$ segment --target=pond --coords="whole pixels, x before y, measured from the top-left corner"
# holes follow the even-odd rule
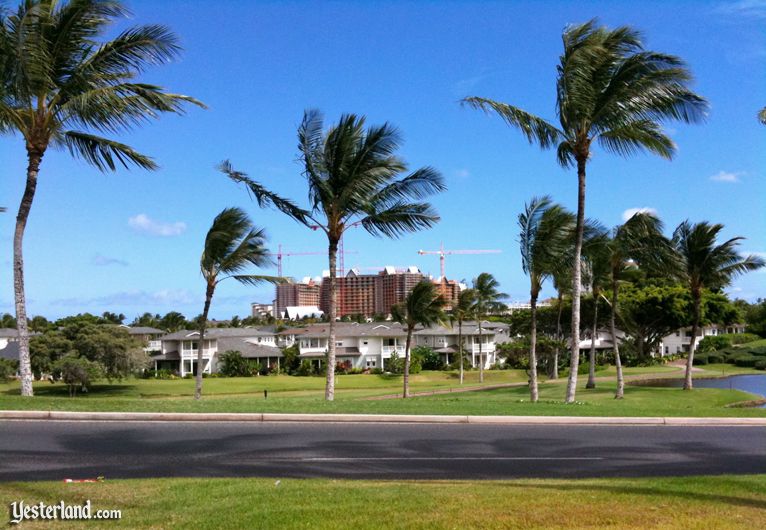
[[[694,379],[693,384],[694,388],[708,388],[731,389],[740,390],[754,394],[757,394],[766,398],[766,374],[762,375],[758,374],[746,374],[714,379]],[[662,380],[654,380],[644,383],[647,386],[670,387],[683,387],[683,379],[664,379]],[[766,408],[766,404],[762,404],[760,408]]]

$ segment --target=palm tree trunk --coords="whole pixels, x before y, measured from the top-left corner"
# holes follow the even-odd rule
[[[28,163],[26,185],[19,208],[15,228],[13,246],[14,292],[19,348],[19,354],[21,382],[21,396],[33,397],[32,373],[29,346],[29,333],[26,306],[24,275],[23,246],[23,239],[28,217],[30,212],[36,189],[39,167],[45,151],[34,151],[28,149]]]
[[[693,386],[692,377],[692,372],[694,351],[701,315],[701,292],[696,289],[692,291],[693,302],[694,318],[692,328],[692,336],[690,342],[685,375],[684,390],[692,390]]]
[[[617,389],[615,395],[615,399],[622,399],[624,396],[624,379],[619,350],[618,341],[616,334],[616,319],[618,299],[618,290],[619,286],[616,278],[613,278],[612,283],[612,294],[610,320],[610,332],[613,343],[613,351],[615,359],[615,364],[617,375]]]
[[[326,380],[325,399],[328,401],[334,401],[335,383],[335,375],[334,371],[335,367],[336,339],[336,324],[337,308],[336,310],[337,296],[336,267],[338,244],[338,239],[330,238],[328,252],[329,261],[330,287],[329,329],[326,375]]]
[[[405,358],[403,380],[403,398],[406,398],[410,397],[409,386],[410,357],[410,351],[412,331],[412,327],[408,326],[405,347]]]
[[[592,389],[596,387],[595,378],[595,344],[597,332],[598,314],[598,290],[593,290],[594,300],[594,316],[592,329],[591,346],[589,354],[589,374],[588,381],[586,385],[586,389]]]
[[[483,355],[482,350],[482,334],[481,319],[481,315],[479,318],[479,375],[480,383],[484,383],[484,364],[482,356]]]
[[[562,340],[561,322],[563,298],[562,294],[559,291],[558,296],[558,304],[557,325],[556,338],[557,342],[553,354],[553,361],[551,366],[549,369],[549,379],[553,380],[558,379],[558,366],[560,351],[558,343]]]
[[[537,293],[532,290],[530,298],[531,315],[530,336],[529,367],[530,379],[529,377],[530,397],[531,402],[537,402],[539,398],[538,391],[537,362],[536,354],[537,316]]]
[[[577,156],[578,176],[578,205],[576,219],[576,234],[573,259],[572,302],[571,348],[570,371],[566,395],[566,403],[573,403],[575,399],[579,362],[579,344],[581,276],[581,258],[584,230],[586,168],[587,154]]]
[[[458,341],[459,363],[459,382],[462,386],[464,382],[464,363],[463,354],[462,331],[462,319],[459,319],[458,322],[459,327],[458,332]]]
[[[197,368],[195,390],[194,399],[197,400],[201,399],[203,380],[203,371],[204,367],[203,363],[204,335],[205,337],[206,326],[209,310],[214,292],[215,286],[214,284],[208,284],[206,291],[206,298],[200,324],[200,333],[197,358]]]

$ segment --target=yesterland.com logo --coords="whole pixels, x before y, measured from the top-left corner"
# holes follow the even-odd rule
[[[62,501],[56,504],[48,504],[41,502],[34,504],[28,504],[23,501],[11,502],[9,506],[10,523],[14,524],[18,524],[25,520],[79,520],[102,519],[121,519],[121,510],[100,510],[93,512],[90,500],[86,500],[84,504],[80,505],[70,505]]]

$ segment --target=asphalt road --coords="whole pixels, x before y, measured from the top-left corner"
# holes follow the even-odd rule
[[[532,477],[550,478],[668,476],[733,473],[766,473],[766,427],[582,426],[507,426],[459,424],[356,424],[189,422],[182,423],[132,422],[0,421],[0,481],[56,480],[102,476],[109,478],[172,477],[321,477],[403,479],[494,479]]]

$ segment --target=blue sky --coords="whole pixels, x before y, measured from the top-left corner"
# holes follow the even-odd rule
[[[724,223],[724,237],[747,236],[742,251],[766,253],[766,188],[765,179],[766,128],[755,121],[756,112],[766,104],[766,1],[566,2],[277,2],[164,0],[127,2],[135,16],[127,24],[164,23],[180,36],[185,52],[176,63],[147,72],[143,79],[201,99],[211,107],[207,111],[192,109],[185,117],[167,116],[119,139],[156,158],[162,169],[153,173],[136,170],[102,174],[62,152],[49,152],[44,161],[25,240],[28,312],[53,317],[85,311],[125,313],[130,320],[139,313],[178,310],[189,316],[201,313],[204,287],[197,267],[203,239],[214,216],[226,206],[242,206],[270,236],[270,247],[296,251],[324,251],[324,235],[307,230],[277,212],[257,209],[245,192],[213,169],[223,158],[284,195],[304,200],[306,194],[297,159],[295,131],[305,108],[321,108],[329,124],[346,111],[367,115],[369,123],[391,122],[401,129],[405,141],[401,154],[413,169],[428,164],[442,171],[450,190],[433,200],[443,219],[434,229],[395,240],[378,240],[359,229],[348,232],[346,266],[415,265],[438,276],[438,257],[416,255],[420,249],[501,249],[501,255],[447,257],[447,277],[469,280],[484,270],[494,274],[514,300],[528,299],[528,282],[521,271],[515,216],[532,196],[546,194],[574,209],[577,177],[556,165],[554,152],[540,152],[498,119],[460,106],[460,98],[475,94],[508,102],[554,120],[554,83],[563,27],[597,16],[606,25],[630,24],[643,31],[647,48],[682,56],[696,76],[694,88],[712,102],[706,125],[668,125],[679,151],[672,163],[646,154],[624,159],[596,150],[589,166],[586,214],[610,226],[620,223],[626,209],[653,208],[671,229],[686,218]],[[25,153],[19,137],[0,138],[5,177],[0,201],[10,212],[0,215],[0,312],[13,312],[11,259],[13,223],[25,176]],[[272,289],[241,286],[232,281],[221,284],[210,314],[217,318],[249,314],[249,302],[272,300]],[[322,255],[284,258],[285,275],[317,275],[328,266]],[[749,299],[766,296],[766,273],[758,272],[737,280],[728,292]]]

